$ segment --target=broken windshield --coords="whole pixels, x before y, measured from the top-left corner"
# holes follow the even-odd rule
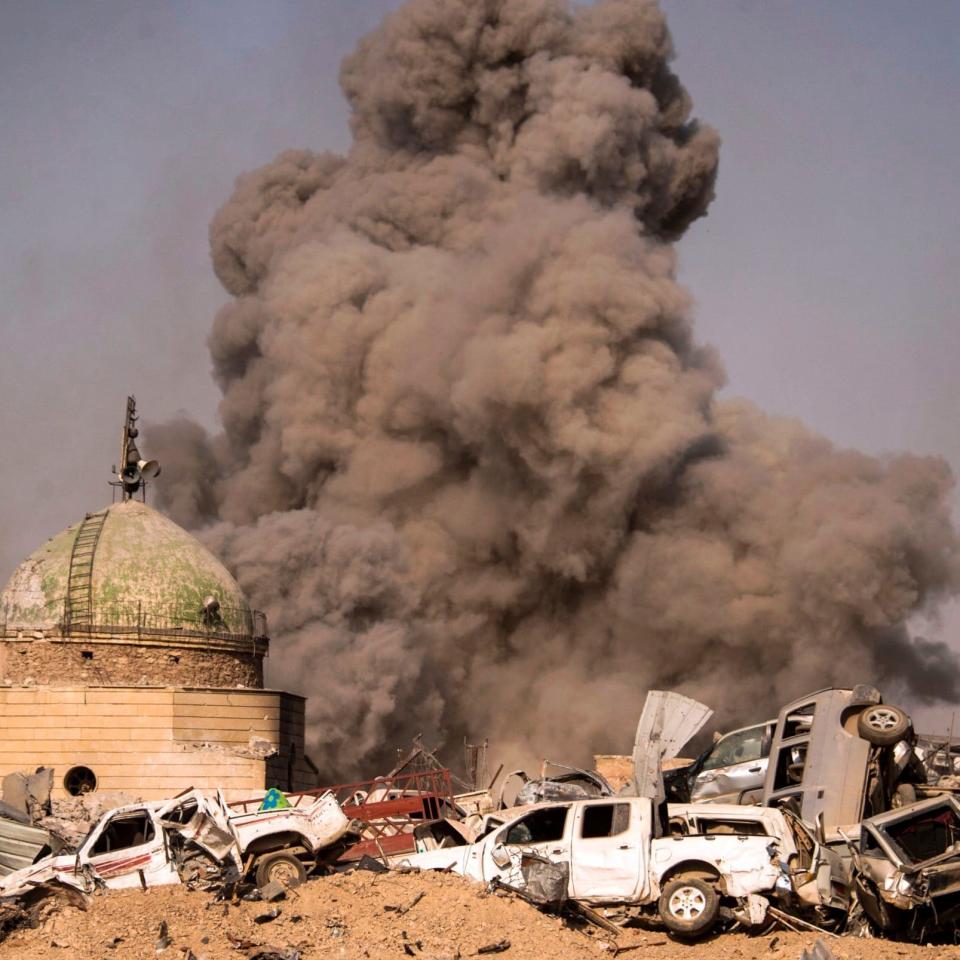
[[[558,841],[563,838],[568,811],[568,807],[550,807],[533,811],[507,828],[503,842],[510,845],[520,845]]]
[[[903,861],[909,864],[918,864],[946,853],[952,846],[960,841],[960,818],[952,805],[945,805],[926,810],[918,816],[911,819],[885,825],[884,831],[900,854]]]
[[[764,744],[765,724],[730,734],[717,742],[702,763],[701,769],[705,771],[750,761],[759,761],[764,755]]]

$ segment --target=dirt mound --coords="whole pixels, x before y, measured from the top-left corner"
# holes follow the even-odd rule
[[[439,874],[400,875],[358,872],[313,880],[277,903],[251,902],[224,904],[207,895],[175,887],[105,893],[92,899],[86,911],[64,904],[51,911],[38,928],[13,932],[0,947],[0,959],[61,960],[68,958],[113,958],[123,960],[241,960],[257,957],[309,960],[322,957],[403,960],[408,957],[441,960],[502,955],[505,960],[575,960],[613,956],[613,942],[603,931],[575,929],[514,897],[487,893],[483,886],[461,878]],[[617,938],[621,951],[639,960],[649,955],[658,960],[694,960],[695,956],[764,960],[798,960],[803,946],[810,946],[817,937],[783,933],[753,938],[733,933],[693,947],[677,943],[658,931],[626,930]],[[922,955],[928,960],[956,948],[927,949],[873,940],[841,939],[829,943],[838,960],[884,960]]]

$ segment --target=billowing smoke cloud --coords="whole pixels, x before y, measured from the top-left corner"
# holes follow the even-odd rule
[[[341,85],[351,104],[354,144],[346,157],[295,150],[243,178],[210,227],[214,268],[233,299],[217,316],[210,339],[224,433],[213,438],[183,421],[151,431],[150,449],[165,460],[164,504],[177,520],[199,528],[272,621],[272,680],[311,695],[311,750],[326,771],[342,775],[372,768],[417,730],[455,749],[465,731],[541,755],[584,761],[591,749],[625,749],[647,688],[676,687],[715,704],[724,720],[761,719],[788,696],[828,684],[884,679],[923,699],[958,696],[957,660],[938,644],[911,641],[905,622],[956,589],[959,547],[947,506],[952,479],[943,460],[908,456],[880,459],[837,449],[796,423],[774,420],[745,403],[713,400],[724,376],[716,357],[693,341],[688,297],[676,282],[673,240],[708,209],[717,170],[718,136],[691,118],[690,98],[670,70],[671,42],[658,6],[645,0],[606,0],[572,11],[561,0],[413,0],[361,43],[342,66]]]

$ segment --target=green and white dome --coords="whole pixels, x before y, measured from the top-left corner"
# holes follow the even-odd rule
[[[119,502],[67,528],[31,554],[18,566],[0,597],[0,620],[9,628],[50,629],[72,621],[122,629],[139,627],[150,630],[179,631],[194,635],[208,631],[250,635],[254,630],[250,608],[238,584],[223,565],[196,539],[166,517],[135,499]]]

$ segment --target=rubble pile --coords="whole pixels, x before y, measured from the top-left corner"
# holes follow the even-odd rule
[[[492,955],[496,947],[505,960],[581,960],[613,956],[618,951],[639,958],[652,955],[658,960],[694,960],[695,956],[743,960],[795,960],[818,941],[818,934],[783,931],[753,938],[737,932],[706,944],[688,945],[655,931],[625,929],[615,938],[603,932],[575,926],[539,912],[516,896],[488,894],[484,886],[456,877],[433,873],[380,875],[358,871],[311,881],[277,903],[250,902],[222,903],[212,896],[173,886],[150,891],[119,891],[91,898],[86,910],[62,902],[46,914],[37,928],[14,930],[0,946],[1,960],[63,960],[83,957],[131,960],[309,960],[329,956],[351,960],[407,960],[410,956],[438,960]],[[874,940],[829,938],[826,943],[836,960],[928,960],[953,955],[954,948],[935,949]]]
[[[106,811],[135,802],[137,798],[126,794],[107,794],[89,793],[77,797],[51,798],[48,811],[34,819],[35,824],[61,840],[69,847],[76,847]]]

